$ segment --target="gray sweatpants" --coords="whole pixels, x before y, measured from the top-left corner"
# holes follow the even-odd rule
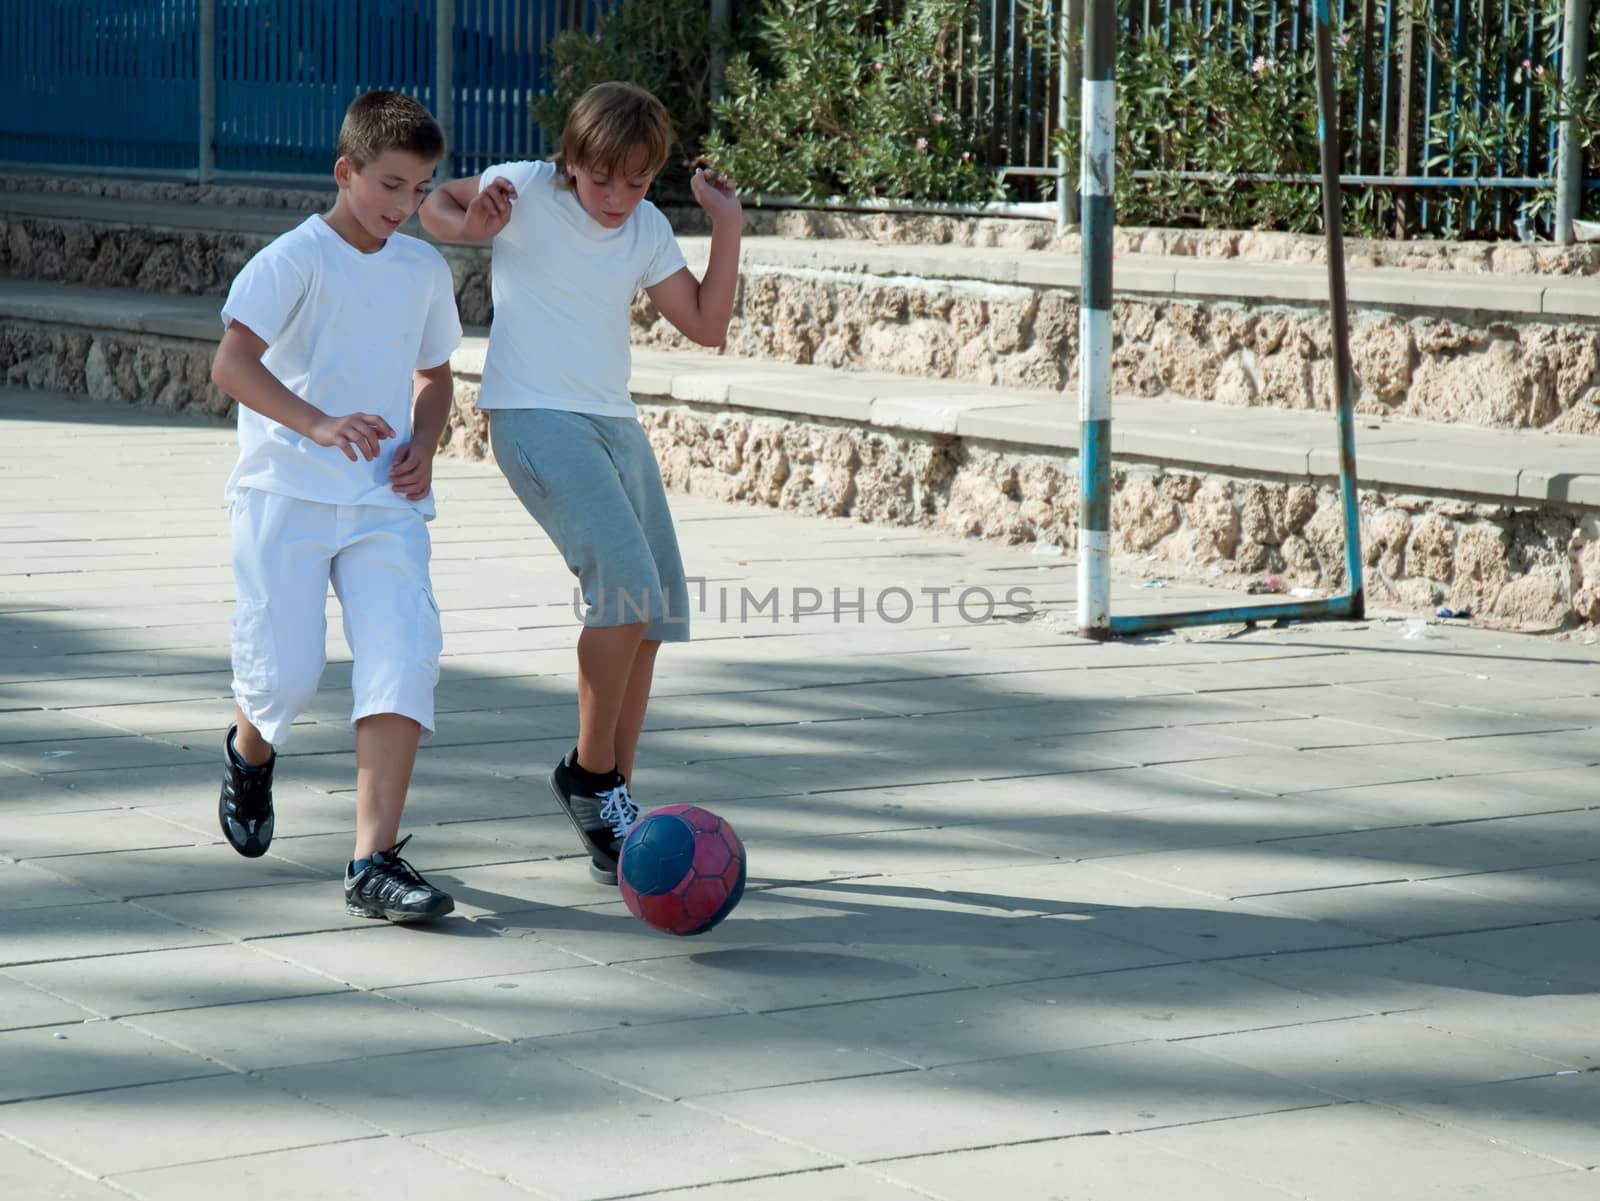
[[[654,450],[637,419],[538,408],[488,410],[494,457],[517,496],[552,541],[581,586],[584,626],[605,627],[646,622],[646,639],[683,642],[689,639],[689,598],[683,565]]]

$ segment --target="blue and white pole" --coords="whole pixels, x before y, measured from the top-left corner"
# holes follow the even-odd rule
[[[1343,227],[1343,207],[1337,85],[1332,49],[1333,37],[1329,0],[1315,0],[1315,53],[1319,143],[1333,358],[1333,383],[1339,447],[1341,501],[1345,531],[1346,582],[1348,599],[1343,616],[1363,618],[1365,604],[1356,462],[1355,429],[1356,384],[1351,361]]]
[[[1112,254],[1114,221],[1115,65],[1117,22],[1116,0],[1086,0],[1082,95],[1080,184],[1082,251],[1078,362],[1081,433],[1078,563],[1078,624],[1081,635],[1100,640],[1111,637],[1109,572],[1111,485]]]

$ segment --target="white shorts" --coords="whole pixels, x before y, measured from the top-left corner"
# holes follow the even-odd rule
[[[251,489],[239,489],[231,506],[232,556],[238,598],[232,624],[233,693],[242,711],[270,744],[281,746],[293,721],[314,696],[325,662],[327,592],[330,578],[342,608],[344,634],[352,652],[353,723],[367,716],[394,712],[419,722],[426,735],[434,732],[434,690],[442,647],[441,623],[429,580],[430,541],[423,516],[411,507],[337,506]]]

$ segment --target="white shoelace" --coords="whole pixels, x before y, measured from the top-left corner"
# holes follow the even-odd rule
[[[623,839],[638,818],[638,808],[629,795],[626,785],[624,784],[598,794],[604,799],[599,812],[600,819],[611,823],[615,837]]]

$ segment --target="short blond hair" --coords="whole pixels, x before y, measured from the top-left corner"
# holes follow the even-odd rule
[[[652,93],[635,85],[619,81],[599,84],[586,91],[574,105],[565,122],[556,161],[560,182],[570,186],[569,168],[582,168],[621,172],[630,168],[642,156],[646,161],[649,175],[657,174],[670,158],[674,137],[671,120],[664,106]]]
[[[425,161],[437,162],[445,156],[446,137],[432,114],[414,98],[398,91],[369,91],[355,99],[348,108],[341,127],[336,150],[337,156],[347,159],[356,170],[361,170],[387,151],[398,150],[408,152]]]

